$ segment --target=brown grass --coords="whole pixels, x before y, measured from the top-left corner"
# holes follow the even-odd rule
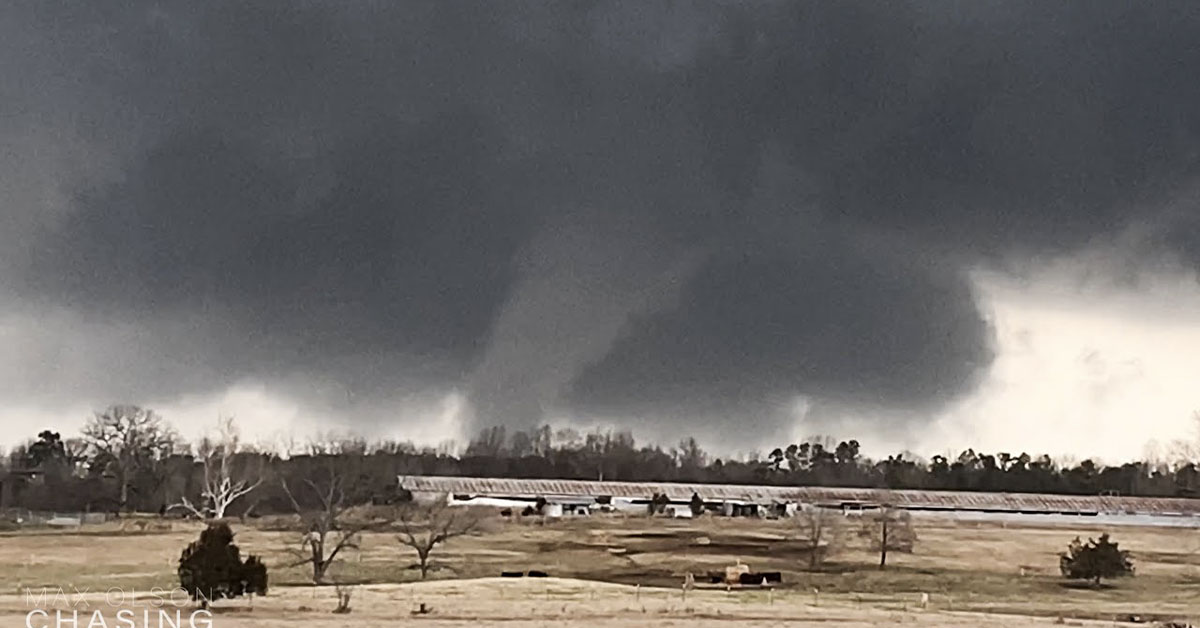
[[[1057,572],[1057,555],[1075,535],[1097,535],[1101,530],[1085,526],[1019,527],[917,519],[919,539],[913,554],[892,554],[886,572],[874,568],[877,559],[853,533],[820,573],[802,571],[807,562],[795,528],[786,521],[713,520],[683,521],[596,517],[591,519],[492,524],[486,534],[455,540],[433,555],[443,567],[434,572],[435,581],[418,583],[412,553],[388,533],[371,533],[331,571],[337,581],[363,584],[353,597],[353,621],[433,621],[446,626],[505,620],[505,626],[538,625],[565,618],[574,625],[718,625],[737,619],[747,626],[837,621],[842,626],[888,625],[903,620],[931,626],[993,625],[1044,625],[1057,616],[1111,621],[1127,617],[1200,618],[1200,562],[1196,559],[1194,530],[1120,527],[1110,532],[1133,553],[1139,575],[1102,590],[1066,587]],[[176,522],[170,530],[123,530],[113,524],[90,531],[7,534],[0,537],[0,625],[22,625],[27,607],[17,588],[139,589],[174,586],[178,553],[199,532],[198,524]],[[229,603],[213,627],[337,621],[334,587],[310,587],[304,567],[287,567],[299,533],[235,526],[243,551],[263,555],[271,567],[272,593],[249,606],[245,601]],[[758,570],[784,572],[784,586],[776,591],[692,591],[684,601],[680,587],[685,574],[717,570],[738,559]],[[502,570],[545,570],[556,579],[494,579]],[[409,608],[423,601],[435,611],[415,619]],[[930,594],[930,608],[917,610],[922,592]]]

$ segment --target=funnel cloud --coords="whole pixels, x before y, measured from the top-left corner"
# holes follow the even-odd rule
[[[953,408],[1004,408],[964,402],[979,392],[1003,348],[979,272],[1032,283],[1072,259],[1127,294],[1145,277],[1193,276],[1200,263],[1200,226],[1194,192],[1200,157],[1200,8],[1189,2],[866,2],[652,3],[16,2],[0,7],[0,137],[0,340],[0,398],[15,416],[77,424],[80,410],[122,401],[208,409],[232,390],[268,390],[293,420],[384,435],[425,434],[434,419],[462,432],[497,423],[522,428],[548,421],[614,424],[668,439],[695,433],[728,448],[752,448],[807,428],[874,425],[901,444]],[[263,409],[231,407],[224,411],[273,420]],[[1023,304],[1046,296],[1031,288]]]

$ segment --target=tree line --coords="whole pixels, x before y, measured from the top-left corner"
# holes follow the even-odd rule
[[[67,438],[50,429],[11,451],[3,463],[12,486],[5,489],[6,506],[42,510],[75,511],[148,511],[211,518],[292,512],[319,507],[331,495],[314,490],[318,478],[338,477],[342,503],[391,503],[405,498],[395,481],[398,475],[436,475],[860,487],[872,488],[1194,497],[1200,494],[1200,473],[1194,460],[1183,458],[1176,462],[1133,462],[1108,467],[1088,459],[1070,464],[1041,455],[965,451],[956,456],[935,455],[926,460],[905,452],[876,460],[861,454],[859,441],[818,438],[779,446],[766,453],[729,458],[713,456],[688,436],[673,447],[637,443],[629,431],[601,430],[586,433],[544,426],[528,431],[494,427],[483,429],[458,452],[453,446],[423,447],[396,441],[369,442],[359,438],[325,438],[283,447],[267,447],[243,442],[232,419],[219,421],[213,434],[189,444],[160,415],[146,408],[120,404],[93,414],[78,436]]]

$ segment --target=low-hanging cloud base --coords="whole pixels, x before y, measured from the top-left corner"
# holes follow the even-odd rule
[[[1086,2],[652,4],[611,2],[581,4],[97,3],[15,2],[0,8],[0,137],[6,138],[0,157],[0,416],[15,442],[46,424],[66,425],[115,400],[153,405],[191,427],[208,414],[235,413],[265,432],[345,431],[429,441],[456,438],[492,423],[526,428],[548,420],[629,427],[665,443],[693,434],[722,448],[749,449],[815,431],[922,449],[973,445],[1127,456],[1132,441],[1175,438],[1198,402],[1184,384],[1200,346],[1171,303],[1191,298],[1200,251],[1194,185],[1200,164],[1199,9],[1186,1],[1138,7]],[[1136,315],[1113,310],[1122,299],[1138,302]]]

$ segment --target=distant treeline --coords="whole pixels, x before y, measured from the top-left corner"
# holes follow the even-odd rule
[[[639,445],[628,431],[598,431],[586,433],[546,426],[530,431],[511,431],[501,427],[485,428],[459,453],[452,447],[426,448],[403,442],[329,438],[281,451],[241,444],[231,421],[224,424],[219,437],[186,444],[167,423],[151,411],[133,406],[116,406],[94,416],[78,438],[67,438],[48,430],[8,454],[3,482],[3,506],[56,511],[138,510],[178,514],[238,516],[292,512],[323,496],[304,487],[329,486],[332,479],[350,502],[389,502],[406,499],[396,484],[398,475],[439,475],[861,487],[999,492],[1026,492],[1194,497],[1200,494],[1200,473],[1194,461],[1135,463],[1104,467],[1089,460],[1062,465],[1048,456],[967,451],[953,458],[938,455],[926,460],[903,454],[876,461],[861,455],[859,441],[818,439],[781,446],[767,453],[729,460],[709,455],[689,436],[674,447]]]

